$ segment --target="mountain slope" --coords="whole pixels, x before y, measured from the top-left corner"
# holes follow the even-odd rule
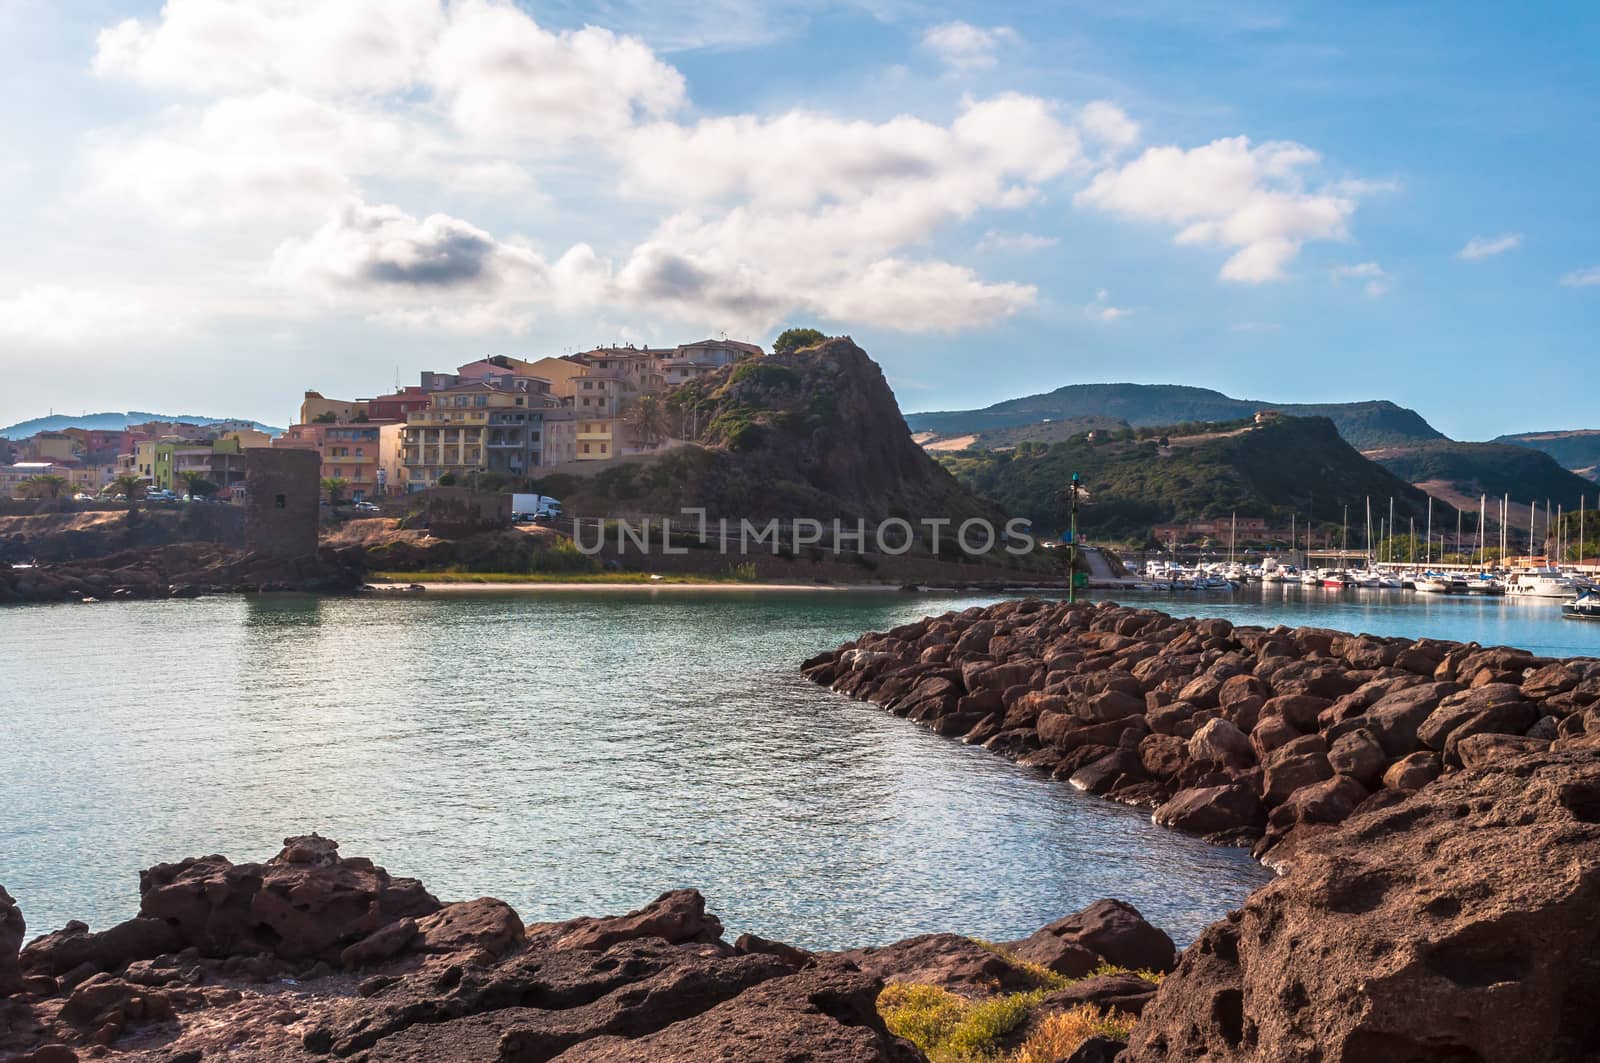
[[[1326,416],[1333,420],[1346,440],[1359,449],[1445,438],[1416,412],[1385,401],[1321,404],[1284,404],[1233,398],[1213,390],[1186,386],[1120,383],[1068,385],[1051,392],[1009,400],[978,410],[913,413],[905,419],[914,432],[931,431],[944,435],[960,435],[1070,418],[1097,416],[1120,419],[1136,427],[1151,427],[1189,422],[1230,421],[1264,410],[1277,410],[1293,416]]]
[[[1575,509],[1581,496],[1595,494],[1595,484],[1562,467],[1554,458],[1538,450],[1510,443],[1460,443],[1446,441],[1368,451],[1368,456],[1411,484],[1440,482],[1448,484],[1457,492],[1473,499],[1485,493],[1493,499],[1509,494],[1514,501],[1546,501]]]
[[[1004,522],[996,507],[973,496],[912,440],[880,367],[846,337],[792,353],[745,360],[676,389],[665,398],[669,423],[699,425],[697,438],[644,461],[620,463],[590,478],[556,474],[541,481],[547,492],[563,499],[566,511],[602,515],[630,512],[673,515],[685,507],[705,508],[709,518],[795,518],[865,520],[979,517]]]
[[[1491,441],[1533,448],[1548,454],[1564,467],[1592,480],[1600,480],[1600,429],[1535,432],[1501,436]]]
[[[1309,513],[1322,522],[1340,522],[1347,504],[1355,521],[1370,497],[1375,513],[1394,496],[1398,518],[1425,514],[1426,495],[1366,458],[1341,439],[1331,419],[1283,417],[1258,425],[1248,421],[1218,425],[1204,435],[1170,438],[1166,448],[1153,433],[1123,433],[1091,442],[1081,439],[1025,453],[969,451],[942,459],[963,483],[1016,515],[1033,519],[1037,527],[1058,530],[1066,520],[1065,505],[1057,496],[1075,471],[1085,491],[1080,512],[1080,524],[1087,535],[1129,539],[1143,538],[1152,524],[1237,515],[1259,517],[1287,526],[1292,514],[1304,521]]]
[[[97,431],[119,431],[131,425],[153,421],[189,423],[202,426],[234,418],[208,417],[189,415],[171,415],[134,411],[74,415],[52,415],[28,420],[0,429],[0,437],[18,440],[46,431],[60,431],[66,428],[78,428]],[[279,434],[284,430],[252,421],[258,430]]]

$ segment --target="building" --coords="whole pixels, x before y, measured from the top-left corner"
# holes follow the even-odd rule
[[[68,432],[40,432],[24,441],[23,447],[27,460],[32,463],[45,462],[69,462],[79,460],[85,452],[84,446]]]
[[[353,421],[368,419],[368,400],[343,400],[326,398],[316,391],[305,391],[298,418],[300,424]]]
[[[231,488],[245,479],[244,449],[237,439],[197,440],[168,439],[156,442],[151,449],[151,471],[148,475],[156,487],[179,494],[187,492],[187,478],[192,474],[210,482],[219,490]]]
[[[543,426],[545,410],[555,405],[555,400],[523,378],[466,382],[433,394],[430,408],[408,413],[401,448],[408,492],[436,486],[443,476],[468,483],[475,474],[495,473],[517,478],[529,476],[543,461]]]
[[[431,395],[420,386],[410,386],[402,389],[394,394],[376,397],[366,401],[369,421],[404,423],[407,415],[411,412],[428,408],[431,402]]]
[[[0,466],[0,497],[15,499],[28,497],[26,484],[35,477],[46,475],[57,475],[68,477],[70,469],[51,462],[20,462],[13,464]],[[63,494],[70,494],[67,490],[63,488]]]
[[[368,421],[339,423],[331,422],[292,425],[272,443],[275,449],[310,450],[318,453],[321,467],[321,480],[344,480],[346,496],[353,501],[363,501],[386,493],[396,470],[384,465],[384,441],[386,432],[394,449],[400,430],[399,424],[384,424]]]
[[[1151,529],[1151,537],[1162,543],[1176,542],[1180,543],[1202,538],[1225,538],[1236,533],[1239,541],[1258,541],[1274,536],[1265,518],[1249,517],[1238,517],[1236,523],[1234,518],[1222,518],[1158,525]],[[1285,531],[1282,537],[1288,537]]]

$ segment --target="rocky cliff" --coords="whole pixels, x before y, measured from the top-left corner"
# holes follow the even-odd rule
[[[810,517],[823,520],[943,517],[959,520],[977,516],[1003,523],[999,510],[973,496],[913,442],[894,396],[878,365],[847,337],[792,353],[746,360],[681,387],[667,397],[664,407],[671,432],[693,440],[645,464],[619,466],[591,479],[550,478],[543,482],[569,509],[603,512],[629,508],[671,514],[683,507],[704,507],[712,517]]]

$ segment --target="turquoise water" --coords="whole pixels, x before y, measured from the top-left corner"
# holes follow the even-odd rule
[[[747,929],[817,947],[878,943],[937,929],[1014,938],[1102,896],[1125,897],[1180,939],[1189,939],[1269,876],[1245,856],[1152,827],[1146,814],[1104,801],[801,680],[797,663],[860,633],[979,600],[845,594],[780,596],[597,593],[377,599],[239,598],[0,609],[0,720],[0,880],[20,902],[33,934],[80,917],[98,928],[135,912],[138,870],[157,862],[219,851],[238,860],[270,857],[285,835],[316,830],[451,899],[494,894],[532,920],[627,911],[679,885],[699,887],[733,932]]]
[[[1184,941],[1269,877],[1242,854],[1154,828],[1143,813],[1079,794],[1032,772],[802,681],[797,662],[865,631],[989,599],[862,595],[719,595],[661,592],[429,597],[392,600],[278,597],[0,609],[0,880],[20,901],[33,933],[79,917],[101,927],[135,911],[139,868],[188,855],[222,852],[240,860],[268,857],[286,834],[317,830],[450,898],[499,895],[530,920],[629,910],[669,887],[697,886],[728,925],[819,947],[888,941],[917,932],[951,929],[992,938],[1015,937],[1103,895],[1123,896]],[[1151,599],[1173,612],[1518,644],[1546,653],[1596,652],[1600,628],[1561,620],[1554,606],[1291,587],[1221,597]]]

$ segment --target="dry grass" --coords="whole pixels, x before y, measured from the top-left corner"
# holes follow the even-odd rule
[[[1126,1040],[1133,1027],[1133,1018],[1115,1011],[1102,1011],[1089,1004],[1084,1004],[1067,1011],[1050,1014],[1043,1019],[1008,1063],[1053,1063],[1066,1058],[1088,1039],[1095,1036],[1103,1036]]]

